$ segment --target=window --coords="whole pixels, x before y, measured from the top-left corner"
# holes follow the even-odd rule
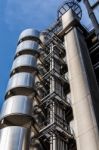
[[[99,0],[89,0],[90,5],[92,6]]]
[[[99,5],[94,9],[94,13],[96,18],[99,24]]]

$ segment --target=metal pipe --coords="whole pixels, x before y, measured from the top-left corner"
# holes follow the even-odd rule
[[[30,141],[30,130],[22,127],[16,126],[9,126],[11,127],[6,127],[0,130],[0,150],[29,150],[29,146],[30,142],[29,139]]]

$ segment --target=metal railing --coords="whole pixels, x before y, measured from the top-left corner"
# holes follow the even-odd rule
[[[64,120],[59,116],[56,114],[54,114],[54,120],[55,121],[51,122],[51,118],[49,118],[43,122],[40,126],[41,137],[42,135],[43,137],[43,133],[45,136],[48,132],[50,136],[49,135],[49,139],[51,135],[55,132],[56,134],[58,132],[58,133],[63,134],[63,135],[66,134],[65,136],[68,136],[70,138],[74,138],[75,137],[74,130],[67,124],[65,120]],[[56,132],[55,131],[58,131],[57,132]]]

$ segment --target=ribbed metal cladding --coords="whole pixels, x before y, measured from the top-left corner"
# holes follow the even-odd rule
[[[40,33],[36,30],[31,29],[27,29],[25,30],[20,34],[19,38],[18,42],[19,41],[26,37],[32,37],[36,40],[37,38],[39,41],[39,35]]]
[[[30,126],[33,121],[32,115],[33,111],[32,101],[33,100],[28,97],[33,97],[33,95],[35,95],[34,87],[35,81],[35,75],[37,68],[37,57],[39,46],[40,41],[39,38],[39,32],[35,30],[31,29],[25,29],[20,35],[13,64],[11,70],[10,78],[8,82],[7,88],[5,96],[5,101],[3,105],[1,110],[0,123],[2,124],[0,132],[0,150],[29,150],[30,140]]]
[[[25,127],[13,126],[9,126],[11,127],[6,127],[0,130],[0,150],[28,150],[29,148],[29,139],[30,133],[29,129],[23,128]]]
[[[4,118],[5,119],[11,123],[13,124],[20,125],[24,124],[30,121],[32,116],[32,101],[26,96],[19,95],[17,96],[13,96],[7,99],[4,103],[1,110],[0,120],[1,122]]]
[[[24,72],[22,71],[33,73],[35,73],[37,65],[36,67],[36,57],[35,57],[31,55],[25,55],[27,54],[23,55],[22,55],[16,58],[13,63],[11,71],[11,75],[12,75],[18,72]]]
[[[39,47],[39,46],[38,42],[30,40],[26,40],[22,42],[17,46],[16,52],[16,56],[18,56],[20,54],[30,54],[35,55],[36,54]]]
[[[5,95],[6,98],[13,95],[22,95],[20,94],[24,95],[27,95],[28,96],[33,93],[34,81],[35,78],[34,77],[32,74],[24,72],[20,72],[22,73],[18,73],[12,76],[9,81],[8,84],[6,92],[6,97]]]

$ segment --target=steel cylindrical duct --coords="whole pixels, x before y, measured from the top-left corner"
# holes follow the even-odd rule
[[[37,58],[39,54],[39,47],[40,41],[39,37],[40,33],[38,31],[31,29],[26,29],[21,33],[19,38],[15,56],[11,71],[10,78],[8,82],[5,98],[6,101],[4,103],[1,110],[0,121],[1,125],[0,136],[0,150],[29,150],[30,144],[30,133],[29,129],[32,121],[33,121],[33,101],[32,101],[35,94],[34,88],[35,84],[35,77],[37,69]]]
[[[28,40],[21,42],[17,47],[16,51],[16,55],[23,54],[29,54],[36,55],[38,51],[39,45],[36,41]]]
[[[0,150],[29,150],[29,146],[30,132],[28,129],[22,127],[16,126],[9,126],[11,127],[6,127],[0,130]]]
[[[15,95],[28,95],[28,96],[33,93],[34,82],[35,78],[29,73],[22,72],[24,73],[18,73],[12,76],[9,81],[8,84],[6,92],[6,96],[4,97],[9,97],[10,94],[10,96]]]
[[[17,96],[13,96],[7,99],[4,103],[1,110],[0,120],[1,122],[4,118],[5,119],[11,123],[17,125],[21,125],[25,124],[31,120],[32,114],[32,101],[26,96],[19,95]]]
[[[18,41],[19,41],[26,37],[33,37],[35,42],[36,38],[38,41],[39,39],[40,32],[36,30],[32,29],[27,29],[23,31],[20,35]]]
[[[33,74],[35,73],[37,65],[36,67],[36,58],[35,57],[31,55],[28,55],[24,54],[26,55],[22,55],[16,58],[13,63],[11,71],[11,74],[14,74],[20,72],[29,72]]]

